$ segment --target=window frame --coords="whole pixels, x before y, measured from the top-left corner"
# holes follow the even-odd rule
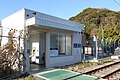
[[[73,43],[73,39],[72,38],[74,37],[71,34],[62,34],[62,33],[50,33],[50,38],[51,38],[51,36],[53,34],[57,35],[57,50],[58,50],[58,56],[51,56],[51,57],[58,57],[58,56],[71,56],[72,55],[72,43]],[[64,35],[65,36],[65,42],[64,42],[65,43],[64,46],[65,46],[65,54],[64,55],[60,55],[60,48],[59,48],[60,43],[59,43],[60,37],[59,37],[60,35]],[[71,44],[70,44],[71,45],[70,48],[71,48],[71,51],[70,51],[71,53],[69,53],[69,55],[66,53],[67,50],[66,50],[67,48],[66,48],[67,46],[66,45],[67,45],[67,41],[66,40],[67,37],[66,36],[68,36],[69,35],[71,37]],[[50,43],[50,50],[51,50],[51,43]],[[51,40],[51,39],[50,39]],[[50,42],[51,42],[51,41]]]

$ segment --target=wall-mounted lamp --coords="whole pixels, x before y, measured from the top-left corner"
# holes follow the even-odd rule
[[[27,14],[26,16],[28,17],[33,14],[34,15],[35,17],[36,13],[37,12],[33,12],[32,14]]]
[[[27,14],[27,17],[29,17],[29,14]]]
[[[33,12],[34,15],[36,15],[36,12]]]

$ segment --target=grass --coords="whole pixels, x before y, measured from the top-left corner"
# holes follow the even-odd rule
[[[98,65],[99,65],[110,62],[114,61],[115,60],[110,58],[108,59],[100,60],[98,61]]]
[[[35,80],[35,77],[29,74],[27,74],[20,76],[21,77],[14,79],[17,80]]]
[[[58,69],[65,69],[73,71],[76,71],[81,70],[85,68],[92,67],[99,65],[106,64],[104,63],[112,62],[114,60],[112,59],[103,59],[105,60],[100,60],[97,62],[82,62],[70,65],[69,65],[62,67],[55,67]],[[14,80],[35,80],[35,77],[31,75],[27,74],[25,75],[24,75]]]
[[[106,64],[104,63],[112,62],[114,60],[112,59],[103,59],[105,60],[100,60],[97,62],[82,62],[70,65],[69,65],[62,67],[57,67],[55,68],[61,69],[65,69],[73,71],[78,71],[89,67],[93,67],[99,65]]]

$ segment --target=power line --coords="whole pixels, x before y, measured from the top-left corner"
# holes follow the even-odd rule
[[[120,2],[119,4],[116,0],[113,0],[114,2],[120,6]]]

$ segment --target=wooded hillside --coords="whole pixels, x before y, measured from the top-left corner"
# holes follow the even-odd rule
[[[119,39],[120,37],[120,12],[118,12],[106,9],[102,8],[104,9],[92,8],[89,8],[85,9],[81,12],[75,16],[71,17],[69,20],[75,21],[81,23],[85,25],[85,33],[92,37],[93,35],[97,35],[100,41],[102,38],[103,35],[105,40],[106,39],[108,38],[109,40],[107,41],[111,41],[110,40],[111,37],[114,42],[115,39]]]

